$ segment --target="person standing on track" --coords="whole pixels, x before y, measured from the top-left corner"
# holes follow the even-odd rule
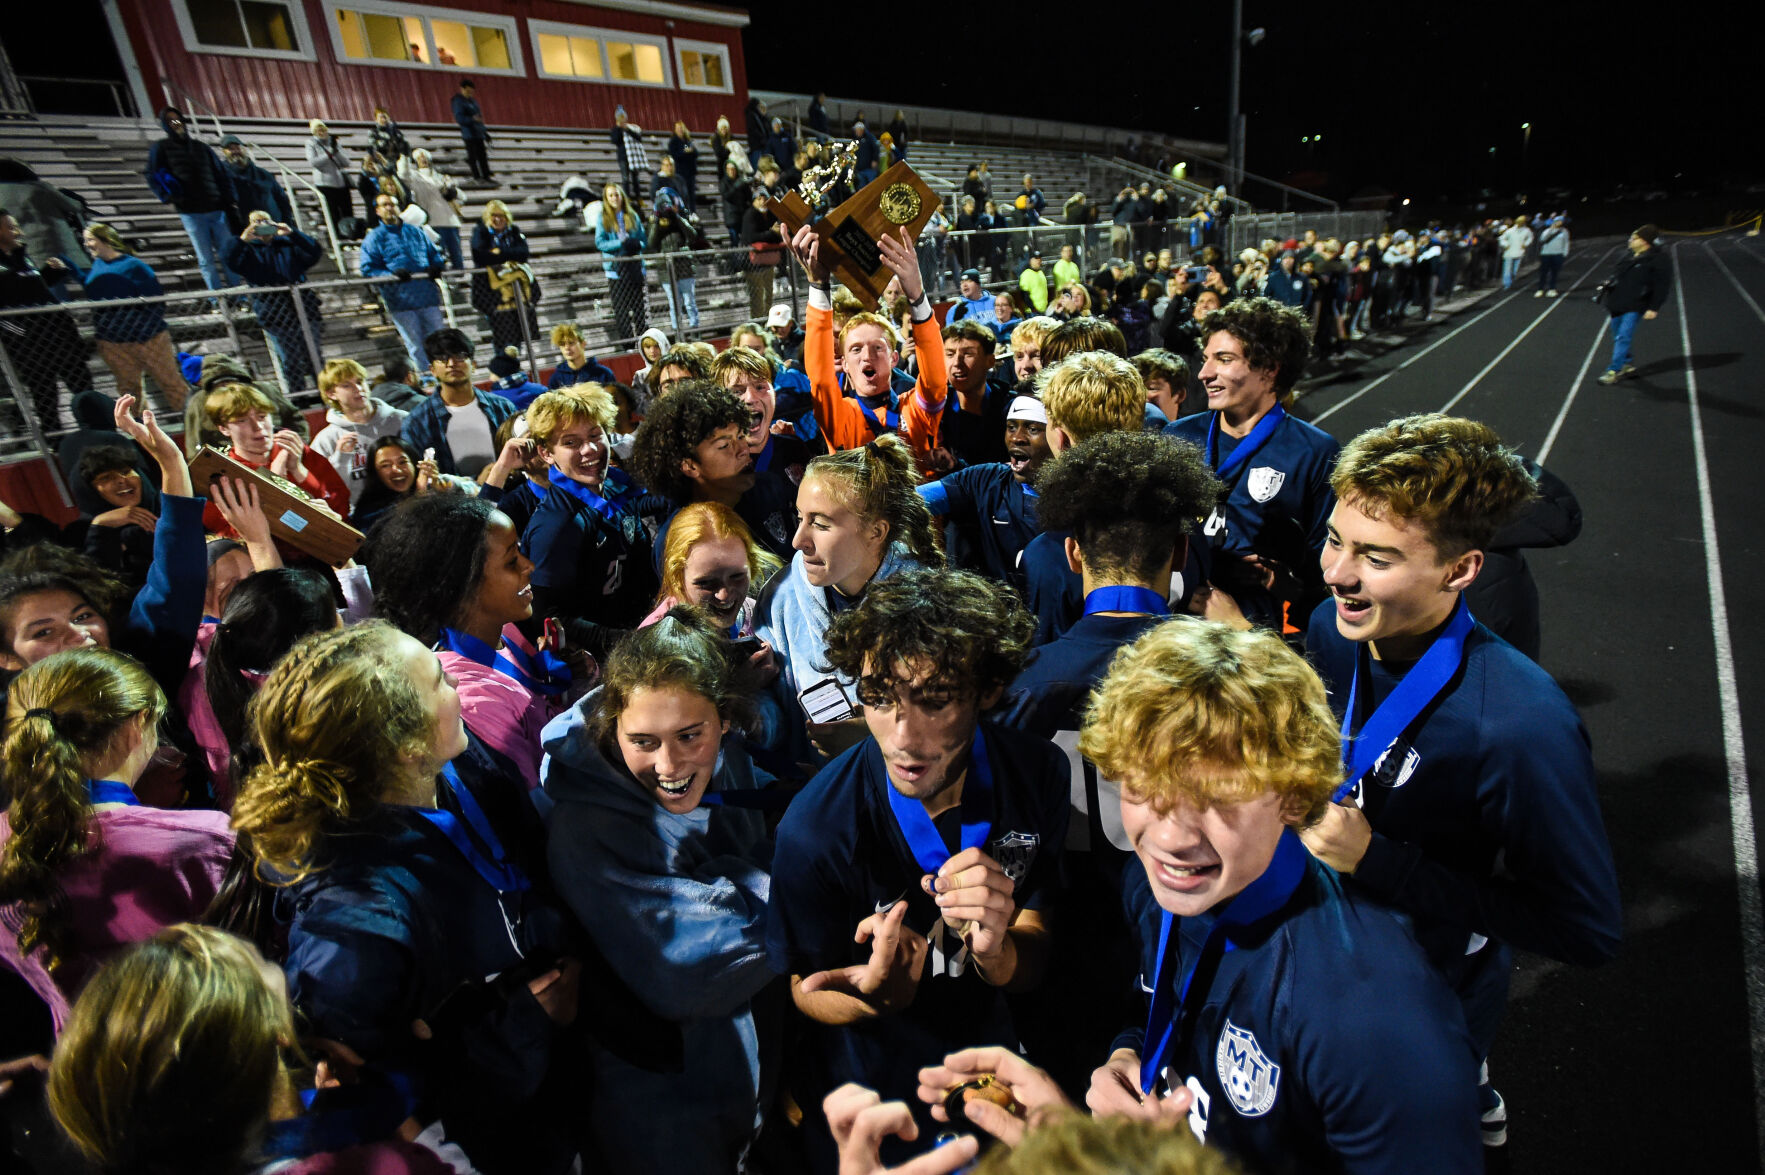
[[[1622,260],[1616,270],[1603,286],[1605,304],[1611,319],[1613,354],[1609,368],[1597,380],[1604,385],[1614,384],[1619,379],[1636,373],[1632,362],[1632,341],[1638,320],[1656,318],[1670,290],[1671,274],[1669,262],[1659,248],[1660,229],[1652,224],[1645,224],[1632,233],[1628,241],[1630,256]]]
[[[1458,996],[1479,1056],[1486,1059],[1505,1009],[1515,947],[1578,966],[1604,963],[1619,949],[1623,916],[1586,730],[1572,703],[1544,671],[1473,618],[1461,597],[1478,577],[1498,530],[1534,499],[1538,488],[1520,460],[1485,424],[1438,415],[1419,415],[1363,433],[1343,448],[1330,482],[1336,496],[1321,564],[1331,597],[1313,613],[1305,644],[1342,722],[1347,778],[1324,817],[1299,833],[1311,852],[1363,892],[1410,917],[1417,940]],[[1489,1147],[1505,1143],[1508,1114],[1484,1066],[1480,1090],[1482,1137]]]

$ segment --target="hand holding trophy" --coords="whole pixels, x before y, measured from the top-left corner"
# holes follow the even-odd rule
[[[828,194],[843,181],[850,184],[855,167],[855,143],[837,145],[831,165],[806,168],[799,189],[771,202],[769,208],[785,228],[788,240],[808,225],[819,238],[819,263],[848,287],[867,309],[876,310],[885,287],[896,271],[889,262],[899,261],[902,252],[911,257],[911,247],[900,250],[878,246],[886,238],[903,238],[911,244],[939,205],[936,195],[905,161],[897,162],[845,202],[817,217],[828,201]]]

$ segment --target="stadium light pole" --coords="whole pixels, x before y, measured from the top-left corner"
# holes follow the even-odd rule
[[[1233,21],[1231,43],[1228,132],[1228,185],[1233,195],[1240,196],[1243,176],[1244,118],[1241,112],[1241,75],[1243,50],[1247,45],[1253,47],[1261,43],[1266,35],[1264,28],[1253,29],[1247,35],[1243,28],[1243,0],[1233,0]]]

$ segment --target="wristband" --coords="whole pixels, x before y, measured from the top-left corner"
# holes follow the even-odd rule
[[[910,308],[910,318],[912,323],[916,324],[930,320],[933,316],[933,309],[928,295],[923,292]]]
[[[810,308],[824,310],[832,312],[831,290],[829,284],[811,283],[808,289],[808,299],[807,303]]]

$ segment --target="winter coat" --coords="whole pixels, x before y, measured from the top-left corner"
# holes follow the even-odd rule
[[[280,182],[267,170],[254,162],[247,160],[242,167],[230,162],[224,164],[230,176],[237,199],[237,231],[242,231],[250,212],[259,210],[269,213],[274,221],[292,224],[294,217],[293,208],[287,193]]]
[[[378,286],[389,308],[396,311],[440,305],[440,294],[435,282],[419,275],[432,270],[438,273],[443,265],[443,256],[422,229],[402,222],[395,226],[379,223],[367,234],[360,251],[360,271],[363,276],[388,276],[403,272],[415,279]]]
[[[311,179],[315,186],[323,188],[347,188],[347,158],[335,135],[320,140],[316,135],[308,139],[305,145],[306,160],[312,168]]]
[[[428,226],[435,228],[460,228],[462,223],[456,204],[458,197],[457,187],[451,179],[435,167],[417,168],[408,155],[398,161],[397,171],[409,194],[411,201],[425,213]],[[448,190],[454,190],[454,196],[451,200],[443,193]]]
[[[230,209],[238,203],[229,171],[213,149],[188,133],[173,134],[162,115],[160,122],[167,135],[150,149],[145,172],[148,184],[162,203],[171,203],[179,213],[199,214]]]

